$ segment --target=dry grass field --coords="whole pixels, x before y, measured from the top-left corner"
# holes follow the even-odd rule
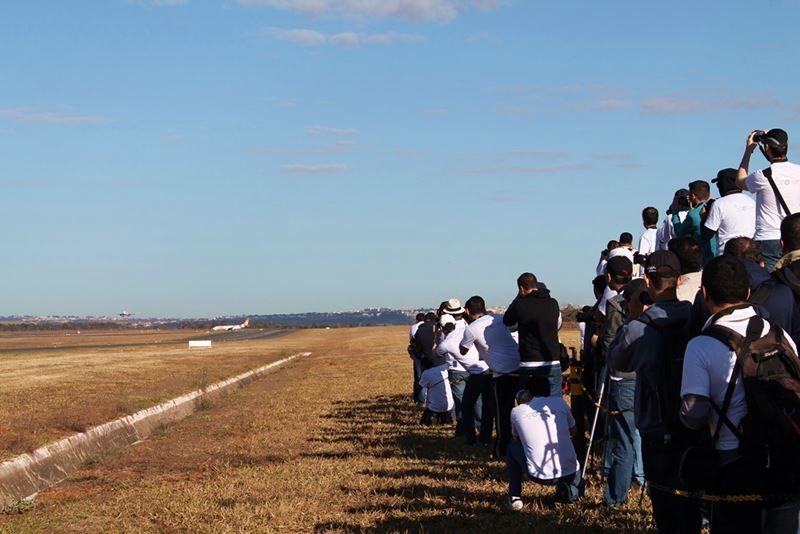
[[[213,349],[188,349],[186,339],[209,338],[206,332],[95,333],[86,336],[47,333],[37,335],[4,333],[1,344],[7,348],[0,350],[0,460],[31,450],[51,441],[156,404],[197,388],[279,359],[299,348],[305,341],[296,341],[292,338],[216,343]],[[56,342],[62,348],[52,349]]]
[[[465,446],[451,436],[452,429],[418,426],[419,411],[410,401],[410,362],[405,352],[405,327],[299,331],[286,337],[231,344],[229,359],[237,359],[235,366],[254,366],[284,353],[306,350],[315,353],[259,380],[138,445],[93,459],[71,478],[40,495],[33,506],[0,515],[0,533],[85,532],[135,533],[356,532],[644,532],[651,528],[635,497],[623,509],[607,511],[600,508],[600,490],[594,480],[586,500],[572,506],[553,503],[552,488],[541,489],[528,482],[523,490],[527,505],[521,514],[509,514],[500,509],[505,493],[504,465],[488,458],[488,449]],[[193,371],[180,371],[182,358],[204,358],[208,356],[140,348],[140,365],[115,370],[129,398],[170,397],[162,385],[178,388],[176,381],[150,385],[160,373],[191,379]],[[62,394],[60,402],[48,402],[46,390],[27,391],[56,411],[73,403]],[[184,364],[189,368],[208,367],[208,374],[235,374],[206,360]],[[71,376],[66,369],[60,372],[72,389],[81,390],[81,376]],[[94,400],[114,406],[115,401],[109,387]],[[107,370],[99,364],[82,379]],[[3,418],[9,417],[3,398]],[[22,392],[24,379],[14,389]],[[83,396],[84,406],[93,403]],[[60,381],[50,375],[52,385]]]

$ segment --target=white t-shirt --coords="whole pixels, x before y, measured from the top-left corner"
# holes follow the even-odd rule
[[[754,240],[775,240],[780,239],[780,225],[786,214],[779,204],[768,181],[760,169],[748,175],[744,182],[749,192],[756,193],[756,228]],[[773,180],[792,213],[800,212],[800,165],[788,162],[780,162],[771,164]]]
[[[702,272],[692,272],[690,273],[681,274],[681,282],[677,289],[677,299],[681,301],[687,301],[693,304],[701,287],[702,277]]]
[[[503,323],[501,316],[493,313],[487,313],[467,326],[460,344],[465,348],[476,347],[481,359],[485,361],[495,376],[516,372],[519,368],[520,360],[518,343],[513,338],[510,331]]]
[[[656,228],[647,228],[640,237],[638,254],[647,255],[651,254],[657,250],[658,238],[658,232]],[[644,266],[640,265],[635,271],[638,271],[638,277],[642,277],[644,274]]]
[[[674,227],[672,223],[672,215],[668,214],[664,220],[662,226],[657,231],[657,235],[656,244],[657,250],[668,250],[668,242],[675,237]],[[685,210],[677,212],[680,221],[683,222],[689,212]]]
[[[514,408],[511,413],[512,434],[519,437],[525,454],[528,472],[533,477],[545,480],[552,480],[575,473],[580,467],[571,439],[569,429],[575,426],[575,421],[568,406],[561,396],[550,397],[535,397],[530,401]]]
[[[598,309],[605,317],[606,313],[606,307],[608,300],[618,295],[620,293],[607,285],[599,302],[598,303]]]
[[[683,367],[681,396],[692,394],[708,397],[721,409],[736,360],[736,355],[728,346],[711,337],[701,335],[694,338],[688,343],[685,354]],[[741,374],[737,380],[731,401],[726,415],[733,425],[738,426],[741,420],[747,414],[747,408]],[[730,328],[745,336],[749,319],[755,315],[754,308],[745,308],[734,312],[720,319],[716,324]],[[718,450],[733,450],[738,448],[738,438],[723,424],[716,446]],[[710,421],[711,433],[715,431],[718,419],[716,412],[712,409]],[[766,321],[762,336],[769,332],[769,326]],[[794,349],[794,344],[788,334],[784,334]],[[712,322],[710,318],[704,328]]]
[[[456,328],[446,336],[436,348],[436,352],[445,358],[451,370],[466,372],[470,372],[470,374],[478,374],[487,370],[489,366],[484,362],[479,360],[479,356],[477,351],[473,346],[464,357],[460,353],[459,347],[466,328],[466,323],[463,319],[456,322]]]
[[[657,244],[657,228],[647,228],[640,237],[639,243],[639,247],[638,252],[643,255],[648,255],[655,252]]]
[[[421,387],[427,388],[427,408],[433,412],[442,413],[450,411],[455,407],[448,375],[448,364],[442,364],[442,365],[430,368],[424,371],[421,375],[419,382]]]
[[[425,322],[423,321],[419,321],[414,324],[410,327],[409,338],[413,341],[416,333],[420,325],[421,325]]]
[[[607,259],[603,258],[598,262],[596,269],[596,276],[600,276],[605,274],[606,272]]]
[[[751,197],[743,193],[732,193],[716,200],[711,207],[704,225],[710,230],[717,232],[717,256],[723,255],[725,243],[731,239],[738,237],[745,237],[752,238],[755,233],[756,209],[756,203]]]

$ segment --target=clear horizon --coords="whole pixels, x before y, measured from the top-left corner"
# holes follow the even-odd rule
[[[696,179],[712,179],[720,168],[737,166],[749,130],[782,126],[792,139],[800,135],[800,74],[784,60],[799,44],[800,5],[793,1],[646,5],[628,0],[611,4],[576,1],[553,3],[492,0],[315,0],[111,0],[74,2],[8,2],[0,6],[0,87],[1,212],[6,231],[0,273],[0,315],[115,315],[123,310],[154,317],[199,317],[241,315],[248,309],[267,314],[387,308],[402,309],[480,294],[493,306],[505,306],[514,297],[516,276],[529,270],[546,283],[561,305],[591,302],[591,281],[600,250],[623,231],[641,235],[641,209],[652,204],[663,214],[675,190]],[[767,164],[758,154],[752,168]]]

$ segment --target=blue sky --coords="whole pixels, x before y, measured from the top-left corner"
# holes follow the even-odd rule
[[[446,0],[173,0],[29,1],[0,3],[0,213],[4,234],[0,279],[0,314],[111,314],[127,309],[141,316],[182,316],[346,310],[370,306],[413,307],[480,293],[494,306],[510,302],[518,273],[532,270],[562,304],[588,302],[595,260],[606,241],[626,231],[641,233],[640,209],[653,204],[663,213],[675,189],[738,163],[747,133],[754,128],[784,127],[793,139],[800,121],[800,75],[793,58],[800,45],[800,5],[797,1],[647,4],[642,2]]]

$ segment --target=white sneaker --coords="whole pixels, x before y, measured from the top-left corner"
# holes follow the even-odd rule
[[[511,511],[517,512],[523,509],[524,505],[520,497],[510,497],[508,501],[505,506],[506,510]]]

